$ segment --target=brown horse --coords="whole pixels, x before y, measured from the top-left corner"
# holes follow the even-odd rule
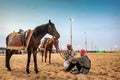
[[[29,68],[30,61],[31,55],[31,53],[33,53],[34,65],[34,70],[37,74],[38,73],[37,62],[36,53],[37,55],[37,49],[40,43],[40,41],[47,33],[53,36],[57,39],[59,39],[60,36],[56,29],[54,24],[49,20],[49,23],[43,25],[37,26],[34,30],[29,43],[27,49],[28,57],[27,61],[26,72],[29,74],[30,73]],[[8,49],[6,51],[6,66],[9,71],[11,71],[10,63],[10,59],[12,55],[16,50]],[[8,36],[9,38],[9,34],[6,39],[6,45],[9,45],[7,44],[9,40]]]
[[[53,47],[53,44],[55,46],[57,53],[59,48],[58,42],[59,41],[54,38],[46,38],[40,48],[40,51],[42,55],[42,63],[43,61],[43,56],[45,56],[45,63],[47,58],[47,54],[49,51],[49,63],[51,63],[51,55]]]

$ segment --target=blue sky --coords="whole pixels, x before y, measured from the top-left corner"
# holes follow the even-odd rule
[[[103,49],[108,50],[118,48],[120,48],[120,40],[119,36],[120,32],[120,1],[118,0],[0,0],[0,46],[6,47],[5,46],[5,38],[9,33],[13,31],[17,31],[20,29],[26,30],[30,29],[34,29],[36,26],[47,23],[49,19],[55,24],[56,28],[60,34],[61,35],[60,40],[60,46],[62,49],[66,49],[66,46],[69,42],[70,44],[70,23],[69,19],[71,18],[75,21],[72,22],[72,32],[73,40],[72,38],[73,47],[74,49],[78,49],[85,48],[85,33],[86,31],[87,41],[87,47],[89,50],[97,48],[98,49]],[[93,47],[90,46],[94,45],[93,46]]]

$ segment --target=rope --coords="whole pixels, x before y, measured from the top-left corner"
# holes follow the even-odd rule
[[[64,52],[58,52],[63,59],[67,59],[61,54]],[[61,48],[60,51],[62,51]]]

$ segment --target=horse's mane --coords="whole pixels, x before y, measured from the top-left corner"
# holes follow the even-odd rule
[[[42,27],[48,25],[48,22],[47,24],[43,24],[35,27],[35,30],[37,30]]]
[[[41,25],[37,26],[34,30],[34,34],[33,32],[34,36],[38,37],[36,36],[39,36],[39,34],[45,34],[43,33],[47,32],[47,27],[48,23],[46,24]]]

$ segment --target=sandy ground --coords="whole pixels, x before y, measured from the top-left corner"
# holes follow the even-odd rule
[[[91,69],[89,73],[90,74],[79,74],[75,75],[68,72],[64,72],[63,69],[63,61],[64,61],[59,54],[52,54],[52,62],[50,65],[47,61],[47,63],[43,63],[41,62],[41,58],[40,54],[37,55],[38,61],[37,59],[38,64],[39,72],[37,75],[34,71],[34,65],[32,55],[31,57],[30,70],[30,74],[26,74],[25,69],[26,68],[27,56],[26,54],[20,55],[13,55],[11,59],[11,65],[12,71],[9,72],[5,67],[5,57],[4,55],[0,55],[0,80],[120,80],[120,53],[89,53],[88,55],[91,60],[92,64]]]

